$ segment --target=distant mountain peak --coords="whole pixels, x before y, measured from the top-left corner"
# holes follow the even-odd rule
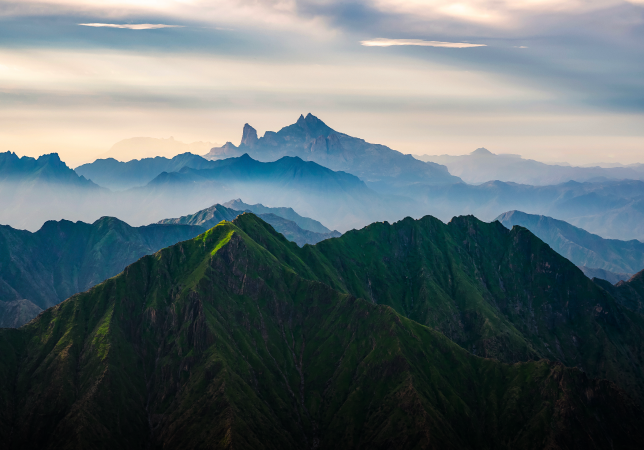
[[[250,147],[257,143],[258,139],[257,131],[253,127],[246,123],[243,129],[242,139],[240,145],[244,145]]]
[[[496,155],[485,148],[483,147],[481,147],[472,152],[471,155],[476,156],[496,156]]]

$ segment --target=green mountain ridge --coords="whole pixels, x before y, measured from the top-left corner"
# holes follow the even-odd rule
[[[135,228],[115,218],[103,217],[92,224],[62,220],[46,222],[36,233],[0,225],[0,302],[5,303],[0,310],[0,322],[5,326],[18,326],[34,317],[37,312],[57,304],[76,293],[84,291],[108,278],[118,274],[128,265],[145,255],[182,240],[189,239],[203,232],[203,228],[183,225],[152,225]],[[11,306],[6,303],[21,301]]]
[[[308,268],[301,259],[319,246],[356,236],[360,231],[301,250],[252,214],[243,214],[232,222],[224,222],[197,237],[138,260],[119,275],[48,310],[23,328],[0,330],[0,439],[8,449],[149,448],[370,448],[525,449],[638,448],[644,435],[642,410],[610,382],[589,379],[583,372],[543,360],[510,365],[474,356],[438,332],[397,314],[391,307],[354,297],[298,274]],[[365,235],[385,225],[375,224]]]
[[[194,214],[176,219],[167,219],[153,225],[138,227],[132,227],[116,218],[104,217],[91,224],[66,221],[52,221],[45,223],[40,230],[34,233],[0,225],[0,327],[15,327],[20,326],[32,319],[42,310],[59,303],[75,293],[84,291],[108,278],[117,274],[129,264],[141,257],[178,242],[195,237],[223,220],[230,221],[242,213],[218,204]],[[322,234],[299,228],[294,222],[271,214],[261,214],[262,218],[289,239],[301,246],[341,235],[336,232]],[[279,213],[296,214],[291,208],[270,208]],[[318,222],[298,215],[301,221],[322,227]]]
[[[558,254],[526,229],[518,226],[509,231],[498,222],[485,223],[471,216],[456,217],[447,225],[429,215],[419,220],[408,218],[393,224],[375,223],[363,229],[347,232],[341,237],[287,252],[265,239],[259,225],[257,237],[247,226],[244,231],[305,278],[322,282],[342,292],[390,306],[403,315],[437,330],[472,353],[510,363],[545,358],[559,361],[568,366],[577,366],[595,378],[609,378],[644,403],[644,375],[642,368],[644,353],[644,317],[627,309],[589,279],[573,264]]]

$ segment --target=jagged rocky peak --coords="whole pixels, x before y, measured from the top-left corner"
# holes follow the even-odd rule
[[[251,146],[257,143],[258,139],[257,131],[253,127],[246,123],[243,129],[242,139],[240,145]]]
[[[310,113],[309,112],[305,118],[302,114],[296,123],[299,127],[303,129],[308,135],[314,138],[321,136],[326,136],[335,131],[329,127],[321,120],[315,116]]]
[[[481,147],[472,152],[471,155],[476,156],[496,156],[496,155],[485,148],[483,147]]]

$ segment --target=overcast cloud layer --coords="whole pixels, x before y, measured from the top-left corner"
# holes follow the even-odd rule
[[[313,112],[336,129],[410,153],[463,154],[483,145],[495,152],[517,153],[537,159],[582,163],[603,161],[644,162],[644,0],[550,1],[465,0],[460,2],[411,0],[341,1],[327,0],[151,1],[24,0],[0,4],[0,146],[30,156],[56,150],[73,165],[92,159],[120,139],[136,136],[169,137],[189,141],[238,142],[243,124],[248,121],[262,132],[294,122],[300,113]]]

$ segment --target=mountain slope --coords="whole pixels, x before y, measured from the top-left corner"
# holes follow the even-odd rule
[[[520,211],[509,211],[495,218],[509,229],[518,224],[528,229],[562,255],[577,265],[619,273],[636,273],[644,268],[644,243],[637,240],[623,241],[612,239],[605,239],[562,221],[545,216],[526,214]]]
[[[337,132],[316,117],[309,113],[306,117],[300,116],[296,123],[283,128],[277,132],[267,132],[259,139],[256,130],[246,123],[244,128],[241,142],[238,148],[229,143],[220,148],[213,148],[206,158],[217,159],[248,153],[252,157],[261,161],[273,161],[285,156],[296,156],[308,161],[312,161],[336,171],[345,171],[355,175],[376,188],[384,190],[392,186],[416,184],[440,184],[460,182],[458,178],[450,175],[445,167],[437,164],[423,162],[382,145],[368,143],[363,140]]]
[[[91,224],[66,221],[45,223],[41,229],[34,233],[0,225],[0,302],[28,301],[38,308],[44,309],[57,304],[76,293],[84,291],[121,271],[128,265],[145,255],[182,240],[191,238],[204,231],[199,227],[176,225],[153,225],[135,228],[115,218],[105,217]],[[2,305],[6,315],[0,318],[6,324],[20,325],[34,317],[39,309],[16,303],[14,308],[8,309],[10,305]]]
[[[18,330],[0,330],[0,400],[0,437],[7,448],[214,448],[263,449],[314,448],[438,448],[457,449],[490,448],[563,449],[638,448],[644,435],[642,411],[609,382],[590,380],[581,372],[543,361],[509,365],[471,355],[436,332],[398,315],[391,308],[348,296],[319,283],[304,279],[242,230],[253,229],[257,237],[286,253],[298,249],[253,216],[245,213],[232,223],[222,223],[200,236],[141,259],[118,276],[43,313],[37,320]]]
[[[467,155],[424,155],[416,156],[418,160],[445,165],[452,174],[461,178],[467,183],[477,184],[495,180],[534,185],[551,185],[574,181],[581,182],[607,180],[621,180],[625,179],[638,180],[644,180],[644,166],[636,164],[628,167],[578,167],[566,165],[548,164],[528,159],[523,159],[520,155],[504,154],[495,154],[484,148],[480,148]]]
[[[610,293],[616,300],[626,307],[641,314],[644,314],[644,270],[636,274],[628,280],[619,282],[613,285],[613,284],[602,279],[594,279],[593,281]]]
[[[175,172],[185,167],[200,169],[212,167],[212,163],[200,156],[189,153],[183,153],[170,159],[158,156],[153,158],[147,158],[125,162],[120,162],[113,158],[99,159],[91,163],[85,164],[76,168],[75,172],[91,180],[101,186],[114,190],[123,190],[133,187],[145,185],[163,172]]]
[[[282,252],[281,246],[272,247],[272,241],[263,241],[261,228],[243,230],[306,278],[320,281],[342,292],[392,307],[401,314],[437,330],[472,353],[509,362],[525,361],[540,358],[557,360],[569,366],[577,366],[593,377],[611,379],[644,403],[644,317],[629,311],[591,281],[573,264],[555,252],[526,229],[519,227],[508,230],[498,222],[484,223],[471,216],[454,218],[448,225],[428,216],[418,220],[406,219],[393,224],[375,223],[360,230],[347,232],[342,237],[292,251],[297,257]]]

